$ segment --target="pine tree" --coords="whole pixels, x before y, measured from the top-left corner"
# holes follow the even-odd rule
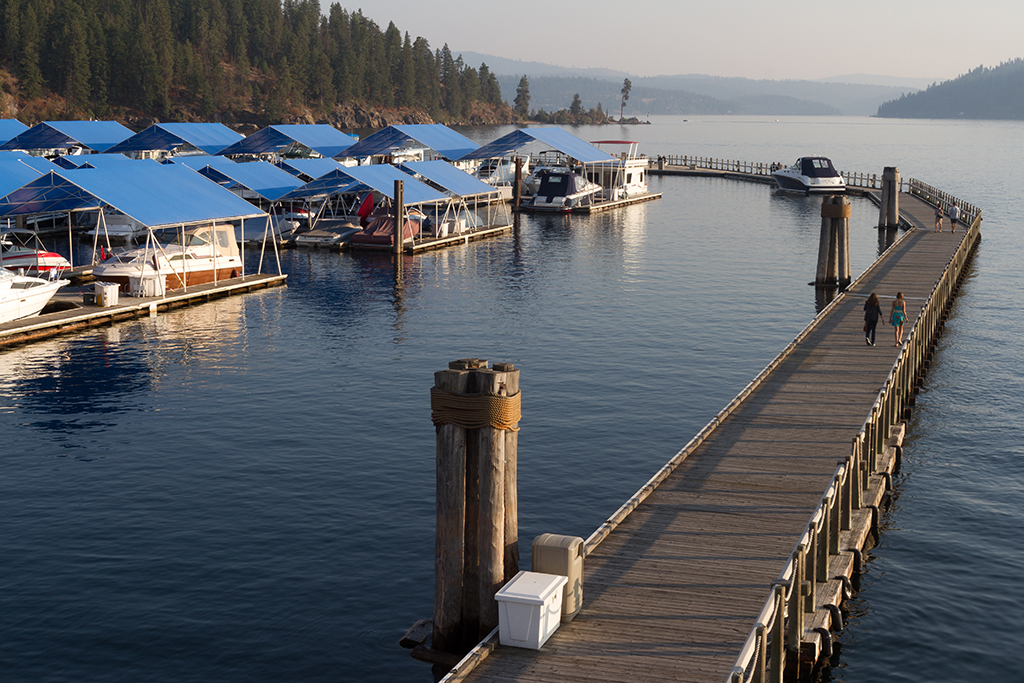
[[[521,118],[525,118],[529,116],[529,106],[530,100],[529,83],[526,75],[523,75],[518,85],[514,102],[514,110]]]

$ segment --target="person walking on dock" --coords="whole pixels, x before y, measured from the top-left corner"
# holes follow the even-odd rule
[[[953,202],[949,210],[949,214],[951,222],[951,233],[955,233],[955,231],[960,214],[960,210],[955,202]]]
[[[905,300],[903,297],[902,292],[898,292],[895,299],[892,304],[890,319],[890,323],[894,326],[895,342],[896,347],[902,346],[903,326],[906,319],[905,305]]]
[[[943,212],[940,206],[936,206],[935,211],[935,221],[934,232],[941,232],[942,230]]]
[[[882,314],[880,306],[879,298],[876,293],[872,292],[868,298],[864,305],[864,315],[865,323],[864,330],[866,343],[871,346],[875,346],[876,326]]]

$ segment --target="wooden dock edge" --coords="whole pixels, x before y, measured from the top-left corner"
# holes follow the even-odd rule
[[[175,290],[163,297],[119,297],[119,301],[131,302],[108,307],[89,306],[72,308],[5,323],[0,328],[0,349],[78,331],[87,328],[101,326],[229,296],[285,284],[288,275],[258,274],[248,275],[222,282],[191,287],[187,290]]]

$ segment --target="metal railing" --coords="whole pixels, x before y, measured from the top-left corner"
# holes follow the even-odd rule
[[[829,560],[844,550],[841,546],[841,532],[850,530],[854,510],[862,509],[864,492],[869,489],[871,475],[878,472],[878,457],[883,453],[892,428],[903,420],[904,412],[918,385],[925,364],[938,335],[980,232],[981,211],[972,206],[972,216],[967,235],[951,258],[924,305],[893,365],[860,431],[853,439],[851,452],[837,468],[831,483],[811,517],[788,562],[777,580],[727,679],[727,683],[777,683],[782,681],[787,651],[798,657],[803,638],[805,617],[814,612],[818,585],[838,577],[828,577]]]

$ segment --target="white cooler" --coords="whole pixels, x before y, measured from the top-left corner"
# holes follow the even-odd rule
[[[558,627],[560,622],[563,589],[568,579],[564,576],[525,571],[521,571],[494,596],[499,603],[499,644],[539,650]]]
[[[95,300],[96,305],[100,307],[110,307],[118,304],[118,299],[119,285],[115,283],[110,283],[98,282],[94,284]]]

